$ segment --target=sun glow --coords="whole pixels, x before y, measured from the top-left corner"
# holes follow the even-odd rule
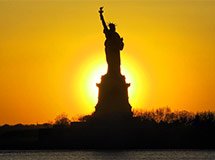
[[[126,82],[131,84],[129,88],[128,87],[129,100],[130,104],[131,104],[133,109],[143,107],[146,99],[149,86],[149,82],[148,82],[146,74],[143,67],[141,68],[139,63],[140,63],[136,58],[132,56],[131,57],[132,53],[126,54],[128,53],[122,53],[121,56],[122,62],[121,67],[121,71],[124,76],[125,74],[126,80]]]
[[[26,123],[30,124],[45,123],[52,120],[61,113],[66,113],[69,117],[80,116],[93,112],[97,103],[98,91],[96,84],[100,82],[100,77],[106,73],[106,66],[104,46],[105,37],[103,33],[103,28],[99,18],[98,10],[102,3],[105,7],[105,18],[107,22],[111,21],[117,24],[117,31],[124,39],[125,46],[121,54],[121,72],[126,78],[126,82],[131,84],[128,90],[130,103],[133,108],[152,109],[165,106],[169,106],[173,110],[204,111],[208,110],[215,111],[215,53],[215,17],[215,1],[206,1],[156,0],[112,1],[105,0],[101,1],[79,0],[44,0],[0,0],[0,112],[0,124],[9,124]]]
[[[76,91],[78,91],[77,95],[81,95],[82,105],[84,104],[83,109],[85,113],[92,113],[94,110],[94,106],[96,105],[98,98],[98,89],[96,85],[96,83],[100,83],[102,75],[106,74],[107,70],[107,66],[106,64],[105,57],[100,55],[103,55],[101,54],[96,53],[90,58],[85,60],[79,69],[80,81],[77,86],[78,90]],[[137,66],[136,62],[128,57],[126,58],[123,56],[121,60],[122,62],[121,68],[122,76],[123,74],[126,78],[126,82],[131,84],[132,85],[128,88],[129,100],[133,108],[137,108],[142,107],[145,97],[147,90],[147,86],[146,79],[144,75],[145,74],[139,74],[137,73],[141,73]]]

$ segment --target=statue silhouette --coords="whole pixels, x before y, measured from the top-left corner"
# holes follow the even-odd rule
[[[93,115],[97,122],[106,121],[111,121],[118,122],[121,120],[126,120],[131,118],[133,114],[131,110],[131,105],[129,104],[128,97],[128,90],[127,90],[130,85],[130,84],[125,82],[125,76],[121,75],[120,66],[120,50],[122,50],[124,45],[123,40],[116,31],[115,28],[115,24],[111,23],[107,26],[104,19],[103,14],[103,7],[101,7],[99,11],[100,17],[101,20],[104,28],[104,33],[106,38],[105,43],[105,49],[106,59],[108,66],[107,74],[103,75],[101,78],[101,83],[97,84],[97,86],[99,89],[98,98],[98,102],[95,108],[96,109]]]
[[[106,59],[108,66],[108,74],[116,74],[120,75],[121,74],[120,67],[121,62],[120,61],[120,50],[122,50],[124,46],[123,40],[116,31],[116,27],[114,23],[109,23],[107,27],[106,23],[104,19],[103,12],[103,7],[101,7],[99,11],[100,15],[100,18],[102,22],[102,24],[104,28],[104,33],[106,38],[105,43],[105,47]]]

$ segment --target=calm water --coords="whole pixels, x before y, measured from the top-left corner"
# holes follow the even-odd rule
[[[129,150],[127,151],[0,151],[0,160],[215,160],[215,151],[188,151],[177,150],[163,151],[134,150]]]

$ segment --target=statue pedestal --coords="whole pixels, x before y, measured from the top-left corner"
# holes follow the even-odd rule
[[[125,82],[125,76],[121,75],[122,74],[116,75],[106,74],[101,77],[101,83],[96,85],[99,89],[98,100],[98,102],[95,108],[96,109],[93,115],[95,119],[99,120],[110,121],[127,120],[131,118],[133,114],[131,110],[131,105],[129,104],[128,97],[128,87],[131,85]]]

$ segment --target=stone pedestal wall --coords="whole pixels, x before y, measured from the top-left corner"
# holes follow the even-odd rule
[[[107,119],[114,120],[127,119],[132,117],[131,105],[129,104],[128,95],[128,88],[131,84],[126,83],[125,78],[126,77],[120,74],[118,75],[114,75],[106,74],[101,77],[101,83],[96,85],[99,89],[98,102],[95,108],[96,108],[94,115],[95,118],[109,120]]]

